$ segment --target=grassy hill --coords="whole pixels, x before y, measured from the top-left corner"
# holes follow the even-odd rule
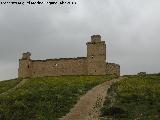
[[[102,109],[102,116],[105,118],[111,118],[114,120],[160,120],[160,75],[156,74],[155,75],[137,76],[126,76],[126,79],[118,82],[113,85],[108,92],[109,96],[106,100],[105,103],[104,107]]]
[[[0,81],[0,94],[10,89],[11,88],[12,88],[17,85],[20,81],[20,79],[14,79],[10,80]]]
[[[81,95],[85,94],[88,90],[97,85],[107,80],[109,80],[113,78],[113,76],[61,76],[59,77],[52,77],[32,78],[28,79],[24,85],[14,91],[4,95],[0,95],[0,120],[55,120],[61,116],[62,116],[69,112],[69,111],[80,97]],[[0,82],[0,86],[4,89],[0,89],[1,93],[15,86],[19,80],[10,80],[12,81],[8,81]]]

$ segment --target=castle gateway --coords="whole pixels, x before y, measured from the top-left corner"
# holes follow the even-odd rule
[[[18,77],[20,78],[33,77],[54,76],[67,75],[99,75],[114,74],[118,76],[120,76],[120,67],[119,65],[114,63],[110,63],[106,62],[106,46],[105,41],[101,41],[101,36],[99,35],[95,35],[91,36],[91,42],[88,42],[86,43],[87,47],[87,57],[67,58],[52,59],[40,60],[33,60],[30,58],[31,54],[32,53],[26,52],[28,53],[23,53],[22,57],[19,61]]]

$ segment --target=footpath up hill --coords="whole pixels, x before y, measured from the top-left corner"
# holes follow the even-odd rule
[[[114,78],[114,76],[62,76],[58,77],[49,77],[35,78],[31,78],[27,80],[19,87],[15,89],[12,89],[13,88],[19,83],[19,79],[15,80],[8,81],[4,85],[4,82],[0,82],[0,86],[3,86],[3,90],[0,89],[0,93],[1,93],[5,92],[10,91],[7,94],[1,94],[0,97],[0,120],[56,120],[62,116],[66,115],[70,110],[76,103],[80,98],[85,93],[92,88],[108,80],[110,80]],[[9,86],[12,90],[9,91],[9,88]]]

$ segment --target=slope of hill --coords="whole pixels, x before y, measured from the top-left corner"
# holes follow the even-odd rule
[[[93,87],[107,80],[109,80],[113,78],[113,76],[61,76],[59,77],[48,77],[36,78],[32,78],[26,81],[24,85],[12,92],[8,94],[0,96],[0,120],[55,120],[69,112],[69,111],[77,101],[80,97],[80,96]]]
[[[106,100],[103,108],[102,109],[102,120],[108,118],[110,118],[116,120],[160,120],[160,75],[156,74],[158,75],[135,76],[126,76],[128,77],[124,80],[118,82],[113,85],[108,92],[109,97]]]
[[[10,80],[0,81],[0,94],[10,89],[11,88],[12,88],[17,85],[20,81],[19,79],[14,79]]]

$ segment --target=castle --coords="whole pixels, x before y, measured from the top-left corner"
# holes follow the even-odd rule
[[[99,75],[114,74],[118,76],[120,76],[120,67],[119,65],[114,63],[110,63],[106,62],[106,46],[105,41],[101,41],[101,36],[99,35],[95,35],[91,36],[91,42],[88,42],[86,43],[87,47],[87,57],[67,58],[52,59],[40,60],[33,60],[30,58],[31,54],[30,52],[24,53],[23,54],[21,59],[19,59],[19,63],[18,76],[19,78],[34,77],[52,76],[69,75]]]

